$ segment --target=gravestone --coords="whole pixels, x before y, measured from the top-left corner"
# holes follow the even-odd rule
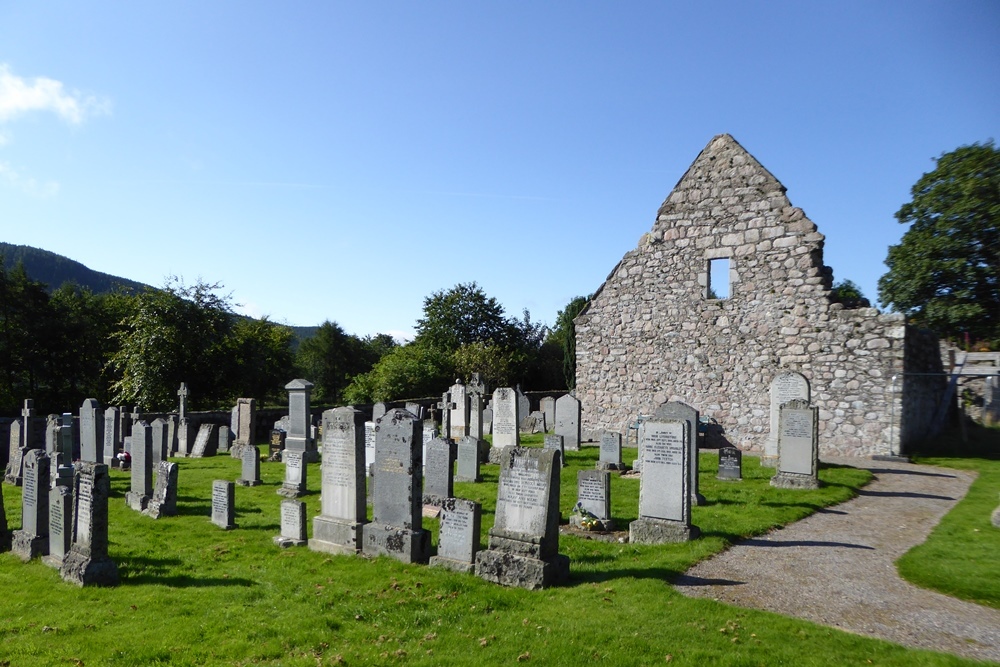
[[[494,413],[492,407],[485,407],[482,412],[482,416],[483,434],[493,434],[493,417]]]
[[[280,456],[280,453],[284,451],[285,447],[286,432],[278,429],[272,429],[270,433],[269,448],[268,452],[270,460],[281,460],[275,456]],[[239,449],[243,449],[242,445]]]
[[[104,410],[104,428],[103,463],[110,468],[116,468],[119,466],[118,455],[122,450],[122,440],[120,426],[119,408],[112,406]]]
[[[436,433],[437,425],[433,420],[428,419],[426,420],[422,420],[422,441],[425,445],[433,440],[437,437],[437,431]],[[374,444],[374,437],[373,442]]]
[[[316,444],[312,437],[312,428],[310,404],[311,391],[314,387],[313,383],[303,379],[296,379],[285,386],[289,397],[289,423],[288,434],[286,438],[286,451],[296,451],[301,452],[305,463],[320,461]]]
[[[169,447],[168,428],[168,421],[162,418],[156,418],[150,425],[150,429],[152,445],[152,466],[155,468],[160,462],[168,459],[170,454]]]
[[[356,554],[361,550],[367,517],[366,510],[366,425],[363,413],[350,407],[343,407],[325,411],[323,415],[323,449],[321,467],[321,513],[313,519],[313,538],[308,541],[310,550],[339,554]]]
[[[556,400],[556,419],[554,433],[564,436],[564,450],[576,451],[580,449],[581,435],[581,402],[570,394],[565,394]]]
[[[254,445],[244,445],[241,449],[241,477],[235,483],[245,487],[262,485],[260,474],[260,454],[258,448]]]
[[[285,474],[282,486],[275,493],[287,498],[296,498],[305,494],[307,489],[307,469],[304,451],[286,448],[282,455],[282,460],[285,466]]]
[[[614,530],[614,524],[611,518],[611,491],[610,472],[598,470],[578,470],[577,499],[575,512],[570,516],[570,524],[576,527],[588,530],[610,531]],[[590,526],[587,525],[590,519],[597,519],[596,523]]]
[[[49,567],[60,568],[72,544],[72,538],[74,511],[74,491],[75,481],[74,468],[70,466],[63,466],[58,468],[57,474],[53,477],[53,485],[49,492],[49,539],[48,554],[42,557],[42,561]]]
[[[72,413],[63,413],[60,418],[59,436],[58,443],[58,465],[67,466],[72,466],[75,459],[74,452],[74,440],[73,433],[74,419]]]
[[[178,464],[162,459],[155,467],[155,481],[152,496],[142,513],[155,519],[165,516],[175,516],[177,512]]]
[[[84,463],[80,466],[76,488],[75,528],[73,541],[60,569],[60,575],[64,581],[81,586],[116,586],[119,582],[118,566],[108,557],[108,501],[111,486],[107,465],[98,463]]]
[[[560,459],[564,468],[567,465],[565,459],[564,438],[562,435],[552,434],[545,434],[543,441],[543,449],[549,449],[558,451],[560,454]]]
[[[237,424],[231,425],[232,433],[235,445],[255,445],[256,406],[256,402],[254,398],[239,398],[234,409]]]
[[[476,555],[475,574],[486,580],[506,586],[520,587],[532,590],[548,587],[565,581],[569,575],[569,558],[559,553],[559,502],[561,461],[556,451],[534,448],[510,447],[502,450],[494,526],[490,529],[488,548]]]
[[[393,409],[386,413],[376,427],[376,456],[374,477],[377,481],[373,496],[373,520],[363,530],[363,552],[369,556],[388,555],[403,562],[426,563],[429,556],[430,534],[422,528],[421,500],[422,476],[422,433],[419,422],[405,410]]]
[[[481,452],[480,443],[475,437],[468,436],[461,439],[457,444],[457,470],[454,481],[463,482],[481,482],[482,478],[480,472]]]
[[[521,421],[531,413],[530,406],[530,401],[521,390],[518,384],[515,389],[518,407],[518,416]]]
[[[465,437],[468,433],[468,420],[469,408],[467,399],[466,388],[458,379],[450,388],[450,398],[452,405],[450,422],[451,428],[449,438],[455,440]]]
[[[530,414],[532,415],[523,416],[520,421],[519,428],[520,433],[528,435],[542,431],[540,430],[538,423],[536,414]]]
[[[290,420],[288,415],[283,415],[279,420],[275,421],[273,425],[273,429],[278,430],[283,432],[287,435],[290,428]]]
[[[21,420],[16,420],[11,426],[9,435],[8,462],[5,469],[4,482],[17,486],[22,485],[22,469],[23,455],[26,448],[22,447],[22,434],[23,428]]]
[[[385,415],[387,411],[387,407],[385,403],[382,402],[378,402],[373,405],[372,411],[373,413],[372,418],[372,422],[376,422],[380,419]]]
[[[493,440],[492,445],[494,449],[520,445],[518,402],[514,390],[510,388],[497,388],[493,394],[493,417],[492,422]]]
[[[719,457],[717,479],[727,481],[738,481],[742,480],[742,451],[735,447],[727,446],[719,448],[718,455]]]
[[[405,402],[405,409],[416,417],[420,420],[425,420],[425,409],[423,405],[419,403],[413,402]]]
[[[168,457],[176,456],[178,448],[178,443],[177,439],[178,435],[178,417],[172,413],[163,418],[166,420],[167,442],[167,447]]]
[[[305,545],[307,542],[306,503],[291,499],[283,499],[280,505],[280,534],[272,539],[274,543],[283,548]]]
[[[777,474],[771,479],[771,485],[779,488],[802,489],[819,489],[818,470],[818,408],[810,407],[807,400],[794,399],[783,404],[779,410]]]
[[[781,405],[791,400],[799,399],[807,402],[811,401],[809,381],[800,373],[792,371],[785,371],[778,374],[772,381],[770,385],[770,424],[768,437],[765,441],[764,450],[760,460],[761,466],[772,467],[777,466],[778,449],[779,411]]]
[[[474,571],[476,556],[479,550],[479,540],[481,528],[481,504],[470,500],[455,498],[448,498],[443,501],[441,508],[439,535],[437,554],[430,558],[430,565],[449,569],[455,571],[469,573]]]
[[[451,439],[451,424],[452,412],[454,405],[451,401],[451,393],[447,391],[442,394],[442,399],[439,405],[441,410],[441,437],[447,439]]]
[[[423,492],[422,501],[424,505],[439,506],[443,500],[454,496],[453,485],[454,478],[453,473],[452,442],[436,438],[425,445],[424,450],[426,457],[423,473]]]
[[[624,470],[628,468],[622,461],[622,439],[621,434],[616,432],[604,431],[601,436],[599,460],[596,465],[597,470]]]
[[[691,505],[696,506],[705,505],[705,499],[699,490],[699,459],[698,442],[699,411],[689,405],[678,401],[672,401],[664,403],[657,407],[654,413],[654,418],[658,421],[669,421],[674,420],[687,422],[690,450],[688,459],[690,467],[690,475],[689,488],[691,496]]]
[[[199,458],[215,455],[218,441],[216,434],[217,424],[202,424],[199,428],[194,444],[189,453],[190,458]]]
[[[191,420],[184,418],[178,418],[177,432],[177,450],[176,455],[179,457],[188,457],[194,446],[195,436],[194,431],[195,423]]]
[[[225,530],[235,529],[235,485],[233,481],[219,480],[214,480],[212,490],[212,509],[211,520],[213,524]]]
[[[545,416],[546,433],[553,432],[556,416],[556,399],[548,396],[540,399],[540,409]]]
[[[141,421],[133,425],[131,440],[131,486],[125,497],[126,504],[135,511],[142,512],[146,507],[152,494],[152,443],[151,430],[147,422]]]
[[[85,462],[104,462],[104,457],[103,447],[104,443],[104,413],[96,399],[89,398],[84,400],[79,412],[80,426],[80,461]]]
[[[661,421],[654,419],[644,422],[642,457],[642,476],[640,480],[639,518],[629,524],[629,542],[652,544],[688,541],[697,537],[700,533],[699,529],[691,524],[690,464],[689,460],[691,449],[689,423],[685,421]]]
[[[373,421],[366,421],[364,424],[365,469],[368,470],[374,464],[375,458],[375,433],[376,423]]]
[[[223,425],[218,426],[218,435],[216,452],[220,454],[225,453],[229,453],[232,445],[232,432],[229,426]]]
[[[49,521],[50,457],[45,451],[38,449],[30,449],[23,454],[22,511],[22,528],[14,532],[12,538],[12,551],[24,561],[47,554],[49,545]]]
[[[178,413],[181,420],[187,419],[187,398],[189,394],[189,389],[186,387],[186,383],[182,382],[177,392],[179,399],[179,408]]]

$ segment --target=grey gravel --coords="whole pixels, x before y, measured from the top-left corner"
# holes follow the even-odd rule
[[[838,457],[824,461],[870,469],[876,478],[860,491],[860,496],[766,535],[738,543],[725,552],[695,566],[674,583],[680,592],[687,596],[708,598],[742,607],[766,610],[913,647],[946,652],[969,658],[1000,662],[1000,611],[916,587],[900,578],[893,562],[912,547],[925,541],[932,528],[966,493],[976,473],[929,466]]]

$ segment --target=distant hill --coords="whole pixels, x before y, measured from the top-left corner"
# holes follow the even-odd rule
[[[130,291],[140,291],[150,286],[138,282],[92,270],[78,262],[52,252],[37,248],[0,242],[0,254],[3,258],[5,268],[9,270],[15,267],[19,262],[23,262],[27,274],[32,279],[46,284],[50,291],[56,289],[66,282],[73,282],[98,294],[111,292],[120,287]]]

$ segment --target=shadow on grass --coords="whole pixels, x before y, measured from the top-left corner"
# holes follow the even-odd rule
[[[134,585],[157,584],[173,588],[188,588],[234,586],[249,586],[255,584],[254,580],[243,578],[205,577],[199,577],[187,574],[173,575],[163,574],[182,566],[183,562],[178,558],[125,557],[118,559],[119,570],[123,585]]]
[[[177,499],[177,514],[181,516],[211,516],[211,505],[204,497],[188,496],[181,496],[179,495]]]
[[[670,583],[684,574],[680,571],[666,568],[653,567],[655,568],[629,568],[595,571],[571,571],[570,580],[566,583],[566,587],[572,587],[585,584],[602,583],[622,578],[649,579]]]

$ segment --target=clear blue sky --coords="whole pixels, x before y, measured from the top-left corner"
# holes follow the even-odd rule
[[[411,334],[426,295],[474,280],[515,315],[526,309],[547,324],[572,297],[592,293],[653,223],[657,209],[701,149],[718,133],[730,133],[786,186],[792,203],[802,208],[827,237],[825,259],[837,279],[850,278],[873,300],[887,250],[906,230],[892,218],[914,183],[944,151],[1000,135],[1000,2],[492,2],[25,2],[0,4],[0,241],[41,247],[82,262],[91,268],[158,286],[170,275],[223,283],[244,312],[302,326],[333,319],[353,334]]]

